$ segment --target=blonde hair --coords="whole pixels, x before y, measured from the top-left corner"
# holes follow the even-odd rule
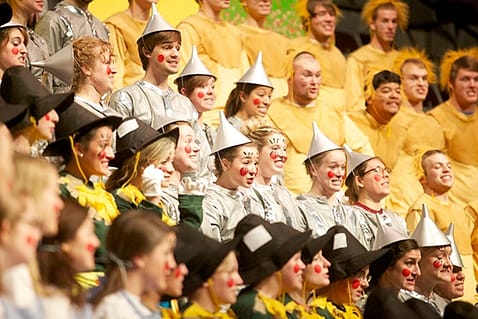
[[[470,68],[474,71],[478,71],[478,66],[477,68],[478,60],[477,48],[471,48],[473,49],[455,50],[448,50],[444,55],[441,61],[440,66],[440,88],[443,90],[447,89],[449,90],[448,85],[449,81],[453,81],[456,77],[458,70],[463,68],[466,69]]]
[[[395,9],[397,12],[398,25],[400,29],[404,30],[408,27],[409,12],[409,8],[408,4],[403,2],[399,0],[369,0],[364,6],[361,13],[361,16],[364,22],[368,25],[376,19],[378,10],[383,9]]]
[[[435,72],[435,66],[433,62],[429,59],[424,50],[419,49],[410,47],[407,47],[400,50],[396,59],[395,59],[392,71],[402,76],[402,68],[406,63],[410,63],[423,66],[427,72],[427,81],[430,83],[435,83],[437,79]]]

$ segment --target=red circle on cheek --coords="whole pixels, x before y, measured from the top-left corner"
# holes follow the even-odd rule
[[[192,149],[190,145],[186,145],[184,148],[185,152],[188,153],[188,154],[192,152]]]
[[[300,267],[297,263],[295,266],[294,264],[294,269],[293,269],[295,273],[298,273],[300,271]]]
[[[162,55],[158,55],[157,59],[158,61],[158,62],[162,63],[164,61],[165,57]]]
[[[329,177],[327,178],[331,178],[335,177],[335,173],[332,171],[328,171],[327,176]]]
[[[374,180],[378,182],[382,179],[381,178],[379,175],[374,175]]]
[[[275,151],[271,151],[270,156],[269,154],[270,158],[274,160],[278,157],[276,152]]]
[[[315,273],[321,273],[322,269],[320,265],[316,265],[314,268]]]
[[[170,266],[168,262],[167,261],[164,265],[164,269],[165,271],[169,271],[170,270]]]
[[[358,279],[354,279],[351,284],[352,288],[355,289],[359,288],[361,284],[360,280]]]
[[[440,268],[442,266],[442,262],[439,260],[435,260],[433,263],[433,267],[436,268]]]
[[[262,101],[258,98],[256,98],[253,100],[253,104],[255,105],[259,105],[261,102]]]
[[[202,92],[198,92],[197,96],[199,97],[197,98],[202,98],[206,95]]]
[[[26,243],[29,245],[34,245],[35,243],[35,239],[31,236],[27,236],[26,239]]]
[[[50,121],[50,117],[48,113],[47,114],[46,113],[44,117],[46,121]]]
[[[246,176],[248,173],[249,172],[247,168],[246,167],[242,167],[239,172],[241,176]]]
[[[411,272],[410,269],[406,268],[405,267],[402,271],[402,275],[405,277],[406,277],[410,276]]]
[[[100,159],[103,159],[107,156],[106,155],[105,151],[101,151],[98,156],[99,156]]]
[[[230,289],[231,288],[235,286],[234,280],[231,278],[229,280],[228,278],[227,285]]]
[[[14,55],[18,55],[19,53],[19,49],[15,47],[11,49],[12,54]]]
[[[174,274],[175,278],[179,278],[181,275],[182,274],[180,269],[179,267],[177,268],[176,269]]]
[[[86,249],[88,250],[86,251],[93,252],[97,249],[96,248],[93,244],[87,244]]]
[[[456,280],[456,276],[457,275],[453,274],[451,276],[451,282],[455,282]]]
[[[107,66],[106,70],[106,74],[109,75],[113,74],[112,73],[111,67],[109,66]]]

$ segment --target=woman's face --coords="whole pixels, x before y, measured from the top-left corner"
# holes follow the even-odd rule
[[[114,159],[114,153],[112,147],[112,129],[108,126],[104,126],[96,129],[96,130],[91,140],[84,145],[78,143],[76,144],[77,148],[78,158],[81,167],[87,178],[93,175],[100,176],[106,176],[110,173],[108,169],[110,160]]]
[[[26,59],[27,55],[27,49],[25,43],[25,39],[22,33],[19,29],[15,27],[10,29],[9,36],[0,43],[0,69],[4,71],[10,67],[15,66],[25,66]]]
[[[347,279],[349,283],[350,287],[350,291],[351,297],[352,302],[355,303],[364,297],[366,288],[368,288],[370,280],[369,269],[369,265],[363,268],[353,276],[352,276]]]
[[[175,259],[173,254],[176,243],[176,236],[172,231],[171,233],[166,234],[164,239],[159,242],[149,254],[140,257],[142,260],[142,269],[147,285],[146,290],[150,289],[151,290],[157,291],[161,294],[167,290],[167,278],[173,270],[177,267]]]
[[[242,92],[240,93],[240,97],[242,104],[240,112],[242,111],[248,118],[257,117],[255,116],[262,117],[266,116],[269,107],[271,102],[273,89],[269,87],[263,86],[259,86],[254,88],[248,96]]]
[[[55,169],[51,169],[51,172],[46,179],[40,201],[42,206],[41,205],[42,219],[42,230],[44,235],[48,236],[52,236],[58,233],[58,225],[60,213],[64,206],[63,201],[60,196],[58,186],[58,174]]]
[[[187,266],[183,263],[179,264],[177,267],[167,274],[167,287],[165,293],[170,296],[175,297],[181,297],[183,288],[183,282],[185,277],[188,273],[188,271]]]
[[[38,14],[43,12],[44,4],[44,2],[39,0],[21,0],[17,1],[13,1],[14,4],[21,12],[31,14]]]
[[[181,124],[179,127],[180,134],[176,148],[174,162],[174,168],[181,173],[195,172],[198,168],[199,154],[200,148],[196,141],[195,133],[190,125],[185,124]]]
[[[333,150],[327,152],[318,165],[313,163],[311,166],[311,173],[313,182],[318,186],[322,196],[331,197],[342,188],[345,177],[346,163],[346,157],[343,150]]]
[[[450,245],[445,247],[437,248],[427,248],[423,255],[421,260],[419,264],[420,265],[421,275],[420,280],[431,284],[432,283],[438,284],[439,283],[447,283],[451,282],[452,269],[452,265],[449,258],[451,253],[451,249]]]
[[[220,304],[232,304],[236,303],[239,290],[238,287],[244,283],[238,271],[238,262],[236,256],[234,252],[230,252],[223,261],[218,267],[215,272],[211,277],[213,284],[213,288],[216,295],[218,299]]]
[[[89,69],[90,73],[88,77],[90,83],[97,91],[101,96],[113,90],[114,77],[117,72],[115,64],[114,58],[110,52],[106,52],[100,53],[100,49],[98,49],[98,55],[93,64]]]
[[[265,146],[263,146],[259,153],[259,174],[265,177],[269,178],[275,175],[282,174],[284,170],[284,166],[287,159],[286,148],[287,150],[287,145],[285,137],[282,134],[274,133],[267,137],[267,141]]]
[[[329,261],[322,255],[322,251],[319,251],[314,257],[311,263],[306,266],[303,276],[307,286],[307,288],[312,289],[318,289],[329,285],[330,281],[328,273],[328,269],[331,265]]]
[[[199,86],[194,89],[188,97],[199,113],[204,113],[202,112],[210,111],[213,107],[216,99],[215,86],[215,80],[212,76],[206,81]]]
[[[164,176],[162,181],[161,182],[161,187],[164,188],[168,188],[170,184],[170,179],[175,170],[173,164],[175,156],[175,153],[173,149],[165,160],[155,163],[155,166],[162,171],[163,171]]]
[[[223,172],[220,178],[224,176],[226,180],[224,185],[219,185],[231,189],[236,189],[239,187],[251,188],[257,174],[258,156],[257,147],[252,145],[237,146],[236,155],[232,162],[223,159]]]
[[[397,290],[401,289],[405,289],[411,291],[415,290],[416,279],[421,275],[419,264],[421,258],[421,254],[419,249],[414,249],[405,253],[395,264],[390,266],[380,278],[380,285],[392,288]]]
[[[368,197],[376,201],[380,201],[384,198],[389,195],[390,191],[389,185],[390,179],[390,170],[385,166],[381,160],[377,158],[373,158],[366,163],[366,169],[363,175],[359,177],[355,177],[359,179],[359,186],[362,186],[361,191],[365,193]],[[359,193],[359,197],[361,196]]]
[[[302,289],[303,277],[302,278],[305,267],[306,269],[305,265],[301,259],[301,252],[298,252],[292,256],[289,260],[283,267],[281,270],[282,278],[282,288],[284,293],[295,291],[299,291]]]
[[[38,121],[37,127],[36,128],[38,135],[39,139],[47,140],[49,141],[53,139],[55,130],[56,123],[58,123],[59,119],[58,113],[54,110],[51,110],[41,118]]]
[[[97,248],[100,244],[99,240],[95,233],[93,220],[88,215],[77,230],[75,236],[70,240],[62,243],[61,248],[64,253],[68,256],[73,269],[77,272],[92,271],[95,267],[95,260],[94,255]]]

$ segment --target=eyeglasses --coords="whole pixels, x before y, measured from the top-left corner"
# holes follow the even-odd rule
[[[372,276],[368,274],[364,273],[366,272],[360,271],[362,272],[357,273],[354,277],[361,280],[362,281],[366,281],[367,283],[371,283],[370,282],[372,278]]]
[[[370,169],[366,171],[361,175],[364,176],[369,173],[374,172],[376,174],[381,174],[383,176],[385,172],[389,175],[391,174],[391,169],[387,168],[388,167],[383,168],[379,166],[376,167],[371,169]]]

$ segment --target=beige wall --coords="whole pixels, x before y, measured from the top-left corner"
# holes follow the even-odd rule
[[[160,13],[171,25],[175,26],[184,18],[194,13],[198,10],[198,6],[194,0],[158,0],[158,9]],[[105,19],[114,13],[121,11],[127,8],[128,4],[128,0],[117,0],[113,1],[109,0],[96,0],[91,3],[89,7],[93,14],[101,20]]]

